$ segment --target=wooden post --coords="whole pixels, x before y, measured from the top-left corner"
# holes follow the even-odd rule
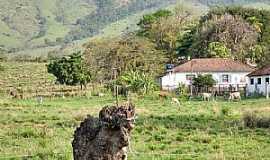
[[[248,96],[247,87],[249,86],[246,84],[244,88],[244,93],[246,99]]]
[[[219,84],[218,87],[218,95],[221,95],[221,88]]]
[[[269,82],[267,82],[266,85],[266,99],[269,99]]]
[[[193,77],[190,82],[191,82],[191,94],[190,92],[191,95],[190,97],[192,100],[193,96]],[[191,59],[191,74],[193,74],[193,61]],[[195,75],[195,77],[196,77],[196,76]]]
[[[192,99],[193,93],[193,87],[191,83],[190,87],[190,91],[191,97]]]
[[[116,102],[117,108],[119,105],[118,95],[119,93],[119,86],[117,84],[116,89]]]
[[[115,83],[114,86],[114,95],[116,99],[116,104],[118,107],[118,87]],[[113,68],[114,81],[115,80],[116,82],[117,76],[117,68]]]

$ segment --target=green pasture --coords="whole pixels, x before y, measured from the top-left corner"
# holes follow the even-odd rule
[[[244,126],[242,118],[244,112],[254,110],[268,114],[270,113],[270,101],[262,99],[255,100],[255,99],[244,100],[240,102],[230,102],[220,101],[204,102],[200,101],[184,102],[179,106],[171,104],[170,100],[165,100],[161,101],[157,96],[138,98],[134,99],[138,118],[136,121],[136,126],[132,133],[131,146],[129,160],[150,160],[207,159],[245,159],[268,159],[270,156],[270,130],[258,128],[251,129]],[[73,132],[79,124],[88,114],[97,116],[99,111],[103,106],[113,104],[114,98],[109,95],[105,97],[99,98],[98,97],[88,98],[45,99],[43,105],[38,105],[35,99],[24,100],[0,99],[0,159],[72,159],[72,151],[71,142],[73,138]]]

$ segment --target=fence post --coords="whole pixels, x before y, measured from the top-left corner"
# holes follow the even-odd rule
[[[246,99],[248,96],[248,92],[247,91],[248,87],[247,89],[248,85],[246,84],[244,88],[244,95]]]
[[[269,82],[267,82],[266,85],[266,99],[269,99]]]

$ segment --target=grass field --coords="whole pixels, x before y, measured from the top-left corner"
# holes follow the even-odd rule
[[[138,118],[136,122],[136,127],[132,133],[131,148],[133,153],[130,153],[129,159],[134,160],[152,160],[205,159],[268,159],[270,156],[270,129],[251,129],[244,127],[241,117],[245,111],[257,109],[260,112],[270,112],[270,102],[263,99],[255,100],[251,99],[240,102],[206,102],[196,101],[183,103],[180,107],[171,104],[170,101],[160,101],[156,96],[135,100],[137,110]],[[87,114],[97,115],[102,106],[113,104],[113,98],[108,95],[103,98],[94,98],[90,99],[82,98],[45,100],[43,105],[38,105],[35,99],[23,100],[0,99],[0,159],[28,159],[72,159],[72,151],[71,142],[73,138],[73,133],[75,129]]]
[[[220,160],[227,159],[254,160],[269,159],[270,155],[270,129],[266,129],[258,128],[252,129],[245,127],[242,118],[243,114],[248,111],[255,110],[259,113],[263,113],[270,117],[270,101],[262,99],[249,99],[238,102],[228,102],[221,100],[214,102],[205,102],[197,101],[185,102],[179,107],[171,104],[169,100],[160,101],[157,96],[152,95],[151,97],[139,98],[135,98],[134,102],[137,108],[138,118],[136,122],[136,127],[132,133],[130,160],[169,160],[192,159]],[[82,120],[89,114],[97,116],[99,111],[103,106],[113,104],[114,98],[108,94],[102,98],[94,97],[86,98],[82,97],[61,99],[63,98],[45,99],[42,105],[39,106],[35,98],[23,100],[11,99],[1,95],[0,98],[0,160],[5,159],[30,159],[37,160],[41,159],[66,160],[72,159],[72,151],[71,142],[73,138],[73,132]],[[46,73],[45,64],[33,63],[0,63],[5,68],[0,73],[0,90],[6,90],[11,87],[21,87],[28,92],[42,89],[47,90],[49,85],[53,87],[53,77]]]
[[[27,62],[23,63],[13,62],[1,62],[0,65],[3,69],[4,70],[0,70],[0,95],[2,96],[6,96],[10,91],[15,90],[23,94],[23,97],[27,98],[35,96],[38,94],[46,97],[51,96],[60,92],[64,92],[72,90],[73,91],[80,91],[80,87],[78,86],[65,86],[57,84],[55,84],[55,77],[47,72],[46,65],[45,63],[31,63]]]
[[[48,74],[46,68],[46,64],[44,63],[25,63],[9,62],[7,63],[1,62],[1,66],[2,66],[4,70],[0,72],[0,93],[4,93],[9,91],[7,90],[19,88],[29,93],[33,93],[37,92],[34,90],[46,90],[53,86],[55,86],[54,83],[54,78],[52,75]]]

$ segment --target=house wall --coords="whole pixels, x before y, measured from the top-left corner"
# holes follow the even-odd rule
[[[186,75],[195,75],[196,77],[201,74],[211,74],[216,81],[218,83],[215,85],[219,86],[228,87],[231,85],[235,86],[238,85],[240,86],[238,87],[242,87],[247,85],[248,79],[247,74],[249,74],[249,72],[213,72],[195,73],[188,72],[182,73],[171,73],[171,72],[161,78],[161,83],[163,91],[164,90],[172,90],[177,88],[179,84],[185,84],[186,86],[191,85],[191,81],[189,79],[188,81]],[[229,81],[228,83],[222,82],[222,75],[229,75]]]
[[[270,75],[266,75],[268,76],[259,76],[249,77],[248,88],[248,92],[250,95],[254,93],[258,93],[261,94],[266,95],[266,88],[267,84],[266,82],[266,78],[270,78]],[[261,84],[258,84],[258,78],[261,78]],[[254,79],[254,84],[251,84],[251,79]],[[270,85],[268,85],[269,90],[270,89]]]

